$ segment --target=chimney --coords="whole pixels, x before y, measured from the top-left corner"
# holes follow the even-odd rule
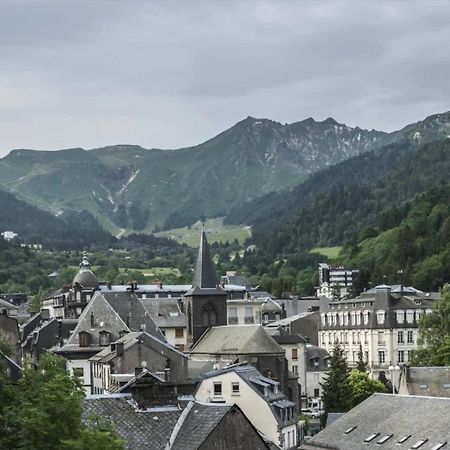
[[[116,356],[121,357],[119,356],[123,356],[124,352],[124,342],[117,342],[115,343],[116,351]]]
[[[94,314],[95,313],[91,312],[90,319],[91,328],[94,328],[95,326],[95,319]]]
[[[109,281],[108,280],[107,285],[108,290],[112,290],[112,283],[113,282]]]
[[[111,343],[110,346],[111,352],[114,352],[116,349],[116,343]]]

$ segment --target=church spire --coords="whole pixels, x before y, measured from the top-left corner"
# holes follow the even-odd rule
[[[215,270],[210,254],[209,247],[204,229],[202,229],[201,237],[200,242],[197,259],[194,271],[193,283],[192,284],[193,287],[197,286],[200,288],[217,288],[217,280]]]

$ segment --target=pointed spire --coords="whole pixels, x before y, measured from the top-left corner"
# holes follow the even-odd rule
[[[202,229],[201,237],[200,242],[197,259],[194,271],[193,283],[192,284],[193,287],[197,286],[201,288],[217,288],[217,280],[214,266],[209,251],[209,247],[204,229]]]
[[[87,252],[85,251],[84,250],[82,256],[83,254],[82,260],[79,265],[80,267],[80,271],[86,271],[90,270],[90,264],[88,259],[87,258]]]

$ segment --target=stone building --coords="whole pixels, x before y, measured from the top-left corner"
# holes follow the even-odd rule
[[[320,313],[321,319],[319,334],[319,345],[331,353],[333,346],[337,342],[343,347],[349,366],[354,367],[357,361],[359,348],[362,347],[364,358],[373,372],[385,371],[390,365],[402,365],[410,361],[412,351],[418,348],[418,323],[421,316],[432,311],[433,304],[438,297],[437,293],[426,293],[410,287],[381,285],[363,293],[359,297],[338,301],[323,302]]]

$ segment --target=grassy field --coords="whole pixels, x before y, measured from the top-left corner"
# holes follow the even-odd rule
[[[335,247],[317,247],[310,250],[310,253],[317,253],[328,257],[332,259],[338,258],[337,257],[339,253],[342,248],[341,246],[337,246]]]
[[[232,241],[236,239],[242,244],[247,238],[251,237],[251,227],[245,227],[223,225],[223,218],[216,218],[214,219],[208,219],[205,224],[205,229],[209,243]],[[197,247],[199,242],[199,237],[201,232],[202,226],[201,222],[197,222],[192,226],[163,231],[155,235],[173,239],[180,243],[184,243],[192,247]]]

